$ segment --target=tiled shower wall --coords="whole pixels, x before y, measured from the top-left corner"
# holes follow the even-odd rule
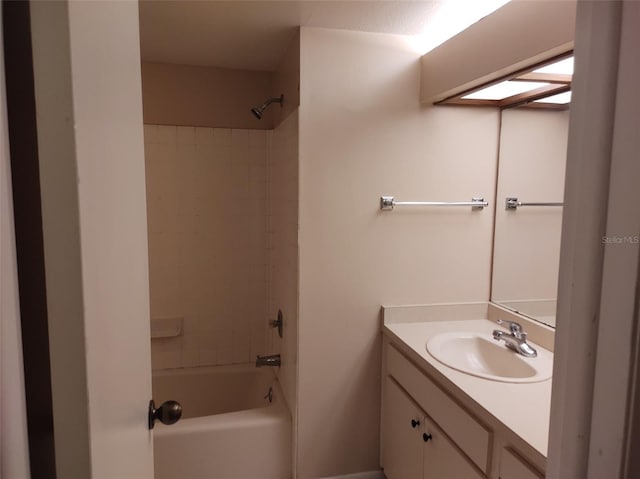
[[[242,363],[253,362],[257,354],[265,354],[266,338],[268,261],[267,242],[267,165],[271,131],[145,125],[145,152],[147,193],[151,319],[182,318],[184,331],[179,337],[152,339],[152,365],[154,369]]]

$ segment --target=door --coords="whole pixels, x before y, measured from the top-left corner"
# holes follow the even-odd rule
[[[38,160],[40,177],[46,292],[51,368],[56,478],[153,479],[153,437],[148,425],[147,409],[151,394],[148,267],[138,12],[137,2],[29,2],[37,126]]]
[[[384,387],[384,409],[382,417],[384,424],[384,436],[382,448],[384,472],[387,479],[421,479],[423,468],[423,454],[422,427],[423,413],[393,379],[386,375]]]
[[[511,451],[510,449],[504,448],[502,451],[500,467],[500,479],[543,479],[544,475],[539,473],[531,466]]]
[[[425,417],[422,434],[422,438],[424,442],[424,479],[484,479],[484,475],[477,471],[470,461],[433,422],[430,418]]]

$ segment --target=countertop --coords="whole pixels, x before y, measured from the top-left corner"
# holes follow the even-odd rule
[[[482,419],[487,419],[504,434],[520,439],[541,456],[540,460],[545,461],[547,455],[552,379],[534,383],[511,383],[488,380],[460,372],[441,363],[427,351],[426,344],[429,338],[438,333],[457,331],[472,331],[487,332],[490,338],[492,332],[499,325],[486,319],[447,320],[443,321],[434,320],[401,322],[389,321],[385,318],[382,331],[391,341],[402,349],[450,394]],[[535,343],[529,342],[536,348],[542,348]]]

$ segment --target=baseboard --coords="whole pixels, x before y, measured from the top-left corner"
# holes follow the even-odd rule
[[[386,478],[381,470],[376,470],[374,471],[370,471],[351,474],[338,476],[326,477],[320,479],[386,479]]]

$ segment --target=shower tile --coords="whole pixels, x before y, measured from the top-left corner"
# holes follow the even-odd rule
[[[234,338],[233,345],[233,363],[245,363],[251,361],[251,341],[250,337],[241,336],[241,337]]]
[[[231,147],[232,143],[232,139],[231,137],[232,133],[232,129],[218,128],[213,128],[213,134],[214,144],[216,148],[221,147]]]
[[[233,347],[228,346],[219,349],[216,359],[216,364],[220,365],[229,364],[233,364]]]
[[[158,143],[161,143],[169,145],[176,145],[177,126],[170,126],[158,125],[157,136]]]
[[[195,128],[186,126],[178,126],[176,132],[176,140],[178,145],[186,145],[191,147],[195,147]]]
[[[164,368],[173,360],[173,367],[244,362],[266,352],[266,313],[270,298],[268,288],[270,257],[266,249],[269,224],[269,178],[272,173],[267,166],[269,155],[264,152],[270,144],[271,132],[263,131],[160,126],[145,129],[152,142],[147,141],[145,164],[147,169],[150,255],[150,279],[152,286],[152,312],[164,315],[179,315],[185,317],[184,337],[180,341],[180,352],[155,349]],[[164,243],[175,242],[172,252],[166,247],[157,248]],[[279,177],[277,185],[283,184],[283,179]]]
[[[267,153],[267,138],[268,130],[249,130],[248,132],[249,148],[258,150],[263,153]]]
[[[246,146],[240,145],[233,145],[231,153],[231,158],[234,165],[247,165],[252,162],[251,151]]]
[[[194,367],[202,365],[200,362],[200,357],[198,349],[194,348],[195,349],[183,349],[182,356],[182,367]],[[214,362],[208,364],[216,364]]]
[[[151,345],[151,349],[152,369],[164,369],[180,367],[182,363],[181,343],[179,338],[167,338],[161,339],[152,340]]]
[[[232,140],[232,144],[234,148],[245,148],[245,149],[249,147],[249,134],[250,130],[240,129],[232,129],[231,132]]]
[[[195,127],[195,142],[197,147],[202,148],[208,149],[212,150],[214,142],[213,138],[214,130],[211,128]]]
[[[202,347],[204,348],[200,348],[198,357],[197,362],[198,360],[198,365],[202,366],[206,366],[220,364],[229,364],[227,363],[218,363],[218,350],[214,348],[206,347]]]
[[[144,140],[145,144],[150,143],[156,143],[159,141],[158,136],[158,125],[144,124]]]

